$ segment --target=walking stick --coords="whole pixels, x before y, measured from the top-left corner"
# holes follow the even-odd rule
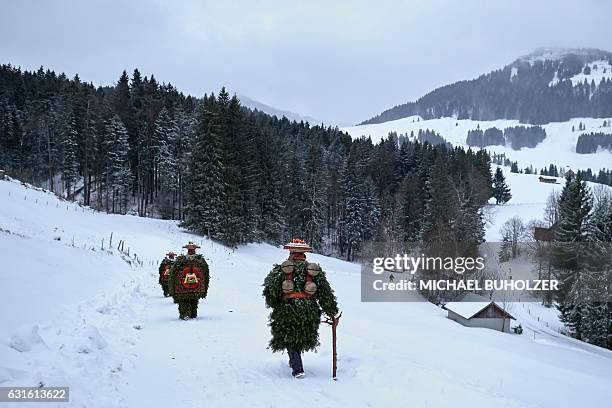
[[[337,346],[336,348],[337,338],[337,326],[339,322],[340,317],[343,315],[341,311],[340,314],[336,317],[331,318],[327,317],[322,322],[330,325],[332,329],[332,347],[333,351],[332,358],[333,358],[332,365],[332,372],[333,380],[337,381]]]

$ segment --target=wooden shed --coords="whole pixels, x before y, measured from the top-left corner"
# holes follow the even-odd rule
[[[487,328],[504,332],[510,332],[511,321],[516,319],[498,303],[491,301],[461,301],[459,302],[449,302],[444,307],[448,312],[448,318],[459,323],[467,327],[478,327]]]
[[[534,230],[534,239],[537,241],[543,241],[548,242],[553,241],[554,237],[554,231],[552,227],[551,228],[539,227],[535,227]]]
[[[548,177],[540,176],[539,179],[540,182],[552,184],[557,184],[557,180],[556,178],[552,178]]]

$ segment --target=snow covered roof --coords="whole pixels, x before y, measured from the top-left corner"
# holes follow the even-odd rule
[[[494,302],[450,302],[444,305],[445,309],[449,310],[467,319],[470,319],[488,306]]]
[[[495,302],[491,301],[485,297],[469,292],[464,295],[461,301],[445,303],[444,308],[457,314],[466,319],[470,319],[486,308],[490,305],[493,304],[511,317],[510,313],[501,305]]]

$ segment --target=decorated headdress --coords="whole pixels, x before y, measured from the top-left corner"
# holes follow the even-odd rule
[[[175,259],[173,258],[177,255],[172,251],[170,251],[170,252],[166,254],[166,257],[169,259]]]
[[[301,253],[312,252],[312,247],[309,245],[303,240],[296,238],[294,238],[291,242],[284,245],[283,248],[289,250],[291,254],[292,253]]]
[[[191,241],[186,245],[182,247],[186,249],[187,249],[189,255],[195,254],[196,250],[197,249],[201,247]]]

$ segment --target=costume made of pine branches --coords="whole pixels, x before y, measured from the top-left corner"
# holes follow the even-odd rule
[[[210,278],[208,265],[203,256],[195,253],[195,250],[200,247],[190,242],[185,248],[189,249],[187,255],[181,255],[176,258],[170,270],[170,274],[168,282],[168,288],[169,294],[173,297],[174,303],[178,303],[179,315],[180,319],[196,318],[199,299],[206,298],[208,290]]]
[[[175,254],[171,252],[165,255],[167,256],[161,261],[158,272],[159,272],[159,277],[158,282],[162,288],[163,293],[164,297],[170,296],[168,288],[168,282],[170,274],[170,270],[174,262]]]
[[[276,352],[284,350],[300,353],[313,350],[319,345],[319,335],[318,331],[322,312],[331,317],[336,316],[338,309],[336,298],[331,287],[319,265],[307,262],[304,255],[292,253],[287,261],[280,265],[276,265],[265,279],[263,294],[266,302],[266,306],[272,308],[269,320],[272,337],[269,344],[271,349]]]

